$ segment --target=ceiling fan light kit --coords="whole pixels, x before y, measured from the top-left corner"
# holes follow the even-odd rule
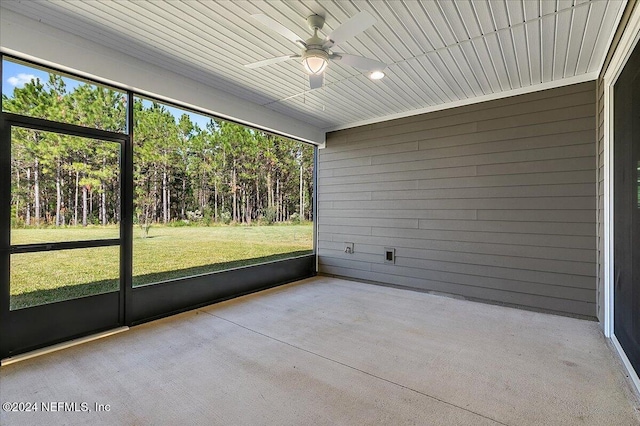
[[[318,49],[310,49],[302,52],[302,63],[304,67],[308,74],[313,74],[315,75],[322,74],[325,70],[328,64],[329,55],[326,51]]]
[[[329,61],[338,61],[361,70],[371,72],[370,79],[379,79],[385,76],[382,70],[386,68],[386,64],[376,60],[348,54],[333,52],[331,48],[358,34],[376,23],[375,17],[366,11],[362,11],[345,22],[324,38],[318,37],[318,31],[323,29],[325,18],[317,14],[307,17],[307,23],[315,34],[305,41],[290,30],[271,18],[263,14],[250,15],[255,19],[303,48],[300,55],[295,54],[262,60],[244,66],[251,69],[257,68],[297,58],[302,58],[301,62],[305,71],[309,76],[310,89],[322,87],[324,78],[324,72],[327,68]]]

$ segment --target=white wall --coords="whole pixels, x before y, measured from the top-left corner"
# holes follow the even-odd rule
[[[133,90],[141,94],[171,101],[252,126],[320,145],[324,143],[325,133],[321,129],[264,107],[166,70],[161,69],[146,62],[41,23],[5,9],[0,9],[0,49],[4,53],[35,61],[125,89]]]

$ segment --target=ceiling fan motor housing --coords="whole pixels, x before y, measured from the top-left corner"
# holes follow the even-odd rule
[[[313,36],[306,41],[306,48],[301,52],[302,59],[302,63],[306,72],[312,75],[318,75],[325,71],[329,58],[329,55],[327,50],[323,48],[324,40],[318,36],[318,30],[322,29],[324,22],[324,17],[317,15],[312,15],[307,18],[307,22],[309,26],[314,32]]]
[[[322,29],[325,21],[325,17],[316,14],[308,16],[307,18],[307,22],[310,28],[310,29],[315,30],[315,29],[320,30]]]

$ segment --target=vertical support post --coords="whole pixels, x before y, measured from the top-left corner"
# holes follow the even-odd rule
[[[318,250],[318,210],[317,208],[318,204],[317,200],[318,194],[318,160],[319,150],[318,146],[314,145],[313,177],[313,205],[312,209],[313,213],[313,249],[315,256],[315,273],[317,274],[319,269]]]
[[[4,117],[4,113],[0,112],[0,335],[4,336],[0,341],[0,353],[6,353],[8,349],[7,345],[9,339],[6,337],[10,335],[10,323],[9,319],[10,303],[10,241],[11,207],[11,127]],[[2,55],[0,55],[0,77],[2,74]],[[5,81],[1,81],[0,90],[4,82]]]
[[[133,216],[134,212],[133,203],[133,165],[134,95],[132,91],[127,91],[127,129],[128,137],[122,148],[121,169],[121,233],[120,266],[121,270],[120,319],[122,324],[128,325],[131,323],[132,301],[132,281],[133,231]]]

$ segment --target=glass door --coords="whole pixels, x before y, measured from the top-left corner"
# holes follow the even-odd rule
[[[121,221],[122,213],[121,154],[128,135],[6,113],[2,120],[2,224],[2,323],[1,358],[79,336],[116,327],[124,323],[123,281],[121,277]]]
[[[614,245],[614,333],[636,371],[640,372],[640,47],[636,47],[614,87]]]

